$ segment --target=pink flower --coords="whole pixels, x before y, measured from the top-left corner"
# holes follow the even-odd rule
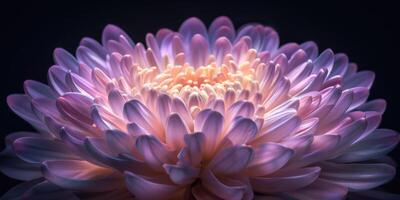
[[[1,154],[0,169],[6,175],[26,182],[6,194],[3,198],[39,196],[58,199],[91,198],[122,199],[134,197],[141,199],[247,199],[266,197],[309,199],[343,199],[348,192],[374,188],[390,180],[395,175],[395,168],[383,158],[399,142],[399,136],[394,130],[377,129],[386,106],[385,100],[367,100],[375,73],[368,71],[357,72],[357,66],[349,61],[345,54],[334,54],[329,48],[320,53],[314,42],[279,44],[278,35],[272,28],[258,24],[247,25],[236,31],[231,21],[225,17],[218,17],[208,29],[197,17],[185,21],[177,33],[167,28],[146,36],[146,45],[135,43],[118,27],[109,24],[104,30],[101,44],[90,38],[83,38],[76,52],[76,58],[61,48],[54,51],[55,65],[48,70],[49,86],[35,81],[26,81],[24,85],[25,93],[8,96],[8,104],[13,111],[37,129],[38,133],[18,132],[8,135],[6,141],[7,147]]]

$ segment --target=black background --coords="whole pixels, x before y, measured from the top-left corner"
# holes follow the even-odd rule
[[[4,146],[3,137],[10,132],[32,129],[28,124],[11,112],[6,103],[6,96],[13,93],[22,93],[23,80],[30,79],[46,82],[47,76],[47,69],[53,64],[52,52],[55,47],[62,47],[73,53],[81,38],[87,36],[99,39],[104,26],[110,23],[120,26],[130,35],[135,42],[143,42],[146,32],[155,32],[162,27],[166,27],[176,30],[185,19],[192,16],[197,16],[209,25],[214,18],[221,15],[229,16],[237,27],[247,22],[258,22],[272,26],[279,32],[281,43],[290,42],[301,42],[312,40],[318,44],[321,50],[328,48],[332,48],[334,52],[342,52],[347,54],[352,62],[356,62],[361,70],[372,70],[376,72],[376,79],[369,98],[385,98],[388,103],[388,108],[384,116],[381,126],[399,131],[400,91],[398,69],[400,65],[399,35],[397,29],[400,24],[399,7],[392,3],[382,1],[366,2],[342,2],[332,1],[310,2],[300,1],[296,3],[292,2],[273,1],[260,3],[245,1],[235,3],[231,2],[169,2],[160,3],[156,2],[140,3],[133,1],[126,2],[90,3],[63,1],[52,3],[34,3],[16,2],[12,5],[1,3],[0,46],[1,51],[0,68],[1,91],[0,104],[1,119],[0,124],[0,138],[1,150]],[[0,174],[0,195],[19,182],[8,178]],[[399,189],[396,184],[400,179],[398,174],[391,182],[382,187],[392,193]],[[398,146],[390,155],[399,163],[400,149]]]

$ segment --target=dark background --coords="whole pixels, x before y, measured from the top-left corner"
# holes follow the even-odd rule
[[[342,2],[332,1],[287,3],[274,1],[259,3],[247,1],[238,3],[230,2],[168,2],[160,3],[156,2],[140,3],[133,1],[122,3],[111,1],[107,3],[88,3],[64,1],[53,3],[34,3],[16,2],[12,5],[1,3],[0,46],[1,51],[0,70],[1,90],[0,105],[1,121],[0,138],[1,150],[4,145],[3,139],[5,135],[11,132],[32,129],[29,125],[10,111],[6,104],[6,96],[12,93],[23,93],[23,80],[30,79],[46,82],[47,76],[47,69],[53,64],[52,52],[55,47],[62,47],[73,53],[81,38],[87,36],[99,40],[103,27],[110,23],[118,25],[130,35],[135,42],[143,42],[146,32],[155,32],[164,26],[176,30],[185,19],[192,16],[197,16],[209,25],[214,18],[221,15],[229,16],[237,27],[247,22],[258,22],[272,26],[280,33],[281,43],[290,42],[301,42],[312,40],[318,44],[321,50],[328,48],[332,48],[334,52],[343,52],[347,54],[352,62],[358,63],[360,70],[372,70],[376,72],[376,79],[369,98],[385,98],[388,103],[388,108],[384,116],[381,126],[400,131],[399,118],[400,105],[398,68],[400,67],[399,33],[396,29],[400,25],[398,5],[383,1],[367,2]],[[18,182],[0,174],[0,196]],[[382,187],[392,193],[399,189],[396,184],[400,179],[398,174],[391,182]],[[400,148],[398,147],[391,154],[393,158],[399,162]]]

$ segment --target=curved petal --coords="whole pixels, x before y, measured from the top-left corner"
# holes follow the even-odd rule
[[[0,154],[0,171],[4,174],[12,178],[19,180],[27,181],[42,177],[42,174],[40,170],[40,164],[36,163],[29,163],[21,159],[17,156],[15,154],[11,149],[10,147],[6,147]]]
[[[115,172],[109,169],[100,167],[92,164],[86,161],[68,160],[58,160],[56,161],[46,161],[43,163],[42,170],[44,177],[51,182],[63,188],[70,189],[86,191],[108,191],[112,190],[121,186],[122,178]]]
[[[256,123],[252,120],[248,118],[244,118],[240,117],[231,122],[233,123],[227,133],[225,137],[229,139],[234,144],[245,144],[249,141],[254,138],[257,132],[257,127]]]
[[[304,188],[285,194],[285,196],[298,199],[301,200],[316,200],[314,199],[333,200],[343,199],[345,198],[348,191],[346,187],[321,179],[317,179],[315,182]]]
[[[308,167],[306,168],[297,169],[289,171],[280,171],[275,174],[271,174],[266,177],[251,177],[250,182],[255,192],[266,193],[273,193],[294,190],[304,187],[312,183],[317,179],[319,174],[321,170],[319,167]]]
[[[228,185],[224,183],[214,175],[211,171],[207,170],[206,170],[202,173],[201,178],[202,182],[202,186],[215,195],[223,199],[227,199],[238,200],[242,199],[246,189],[246,185]]]
[[[177,113],[173,113],[175,114],[172,114],[167,118],[165,134],[166,134],[166,144],[173,148],[179,148],[183,146],[184,140],[184,136],[189,133],[189,130],[185,123]]]
[[[129,191],[136,197],[140,199],[171,199],[176,195],[178,188],[179,190],[178,186],[171,184],[161,182],[157,182],[157,180],[151,180],[137,175],[130,172],[125,172],[125,179],[126,185]]]
[[[373,188],[383,184],[387,182],[392,179],[395,174],[395,168],[389,165],[381,163],[373,164],[361,164],[357,163],[353,164],[339,164],[324,162],[326,163],[321,164],[322,171],[320,177],[327,180],[347,187],[354,190],[365,190]]]
[[[364,139],[354,144],[340,156],[334,159],[335,162],[357,162],[369,160],[373,159],[378,158],[390,152],[399,142],[400,138],[398,133],[392,130],[386,129],[378,129],[374,131]]]
[[[191,17],[183,22],[179,29],[179,33],[184,37],[184,41],[187,43],[189,42],[192,37],[196,34],[199,34],[205,38],[208,38],[208,34],[205,26],[202,21],[195,17]]]
[[[248,164],[251,160],[253,155],[253,151],[252,148],[245,146],[232,146],[234,147],[229,147],[221,150],[220,152],[216,154],[208,166],[214,173],[221,174],[232,174],[237,173],[243,170]]]
[[[176,184],[182,185],[186,185],[191,183],[195,181],[198,176],[200,172],[200,169],[198,168],[194,168],[190,166],[164,164],[163,166],[165,170],[169,176],[172,182],[174,182]]]
[[[155,170],[159,171],[163,171],[162,165],[166,163],[173,163],[172,161],[176,160],[169,151],[164,144],[163,144],[153,136],[147,135],[142,135],[137,138],[136,143],[136,147],[137,149],[144,158],[144,160],[149,166]]]
[[[276,172],[278,170],[284,166],[294,154],[294,151],[278,144],[272,143],[267,143],[254,147],[254,156],[246,169],[246,173],[250,176],[262,176]]]
[[[68,70],[70,70],[75,73],[78,73],[79,71],[79,64],[73,55],[72,55],[67,51],[64,49],[60,48],[56,48],[53,53],[53,56],[55,61],[58,65],[63,67]]]
[[[47,160],[61,160],[78,159],[80,158],[73,154],[64,143],[54,140],[35,137],[23,137],[14,141],[12,145],[13,150],[17,156],[26,161],[32,163],[40,163]]]
[[[197,123],[201,129],[200,131],[204,134],[206,141],[206,146],[205,150],[207,154],[208,154],[214,151],[220,139],[221,132],[224,125],[223,120],[224,122],[224,119],[222,115],[218,112],[214,111],[205,112],[208,110],[203,110],[204,114],[204,118],[201,117],[202,113],[199,113],[195,120],[195,127]]]

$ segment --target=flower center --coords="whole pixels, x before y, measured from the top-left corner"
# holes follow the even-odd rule
[[[228,89],[240,90],[245,89],[250,89],[256,85],[258,81],[255,81],[255,70],[246,62],[241,65],[236,69],[229,67],[224,64],[217,66],[215,62],[210,64],[196,68],[193,67],[188,64],[180,65],[169,65],[159,74],[154,77],[154,79],[144,84],[145,87],[149,87],[158,90],[166,92],[173,96],[181,96],[187,92],[194,92],[205,93],[207,96],[211,94],[218,96],[223,96]]]

